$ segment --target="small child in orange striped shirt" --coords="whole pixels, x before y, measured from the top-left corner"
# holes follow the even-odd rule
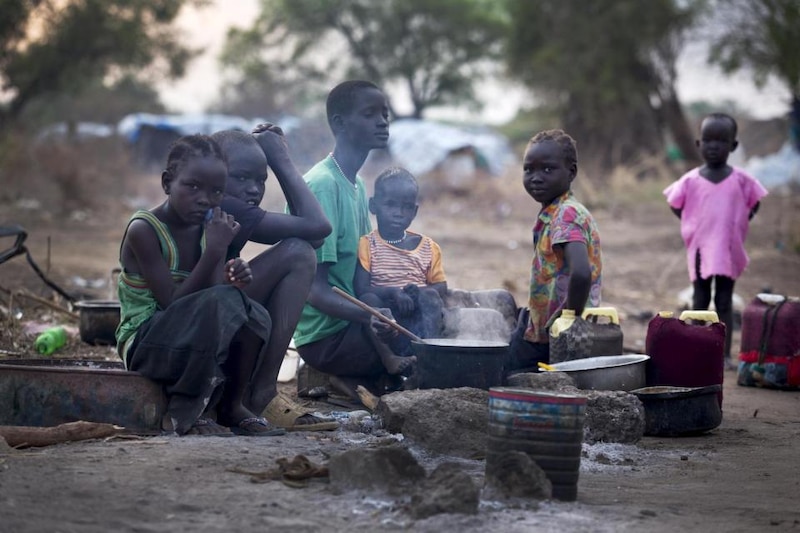
[[[369,211],[376,216],[378,229],[360,238],[358,250],[358,263],[354,284],[356,294],[362,301],[376,308],[389,308],[398,322],[422,338],[431,338],[440,336],[443,326],[443,298],[448,290],[442,263],[441,251],[438,245],[429,237],[407,230],[418,212],[418,184],[413,175],[403,168],[388,168],[376,178],[374,196],[369,199]],[[396,355],[412,355],[410,342],[405,337],[395,337],[389,345]]]

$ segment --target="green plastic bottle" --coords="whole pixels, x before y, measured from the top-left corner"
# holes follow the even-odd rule
[[[46,330],[37,336],[34,345],[37,351],[43,355],[50,355],[65,345],[67,341],[67,332],[63,327],[59,326],[57,327],[53,327]]]

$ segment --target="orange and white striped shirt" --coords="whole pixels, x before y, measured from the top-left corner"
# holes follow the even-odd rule
[[[390,244],[381,238],[376,229],[370,233],[360,238],[358,253],[360,265],[371,274],[371,284],[375,286],[400,288],[410,284],[425,286],[446,281],[442,263],[441,251],[439,245],[426,236],[408,231],[407,235],[417,235],[421,237],[420,243],[414,250],[404,250]]]

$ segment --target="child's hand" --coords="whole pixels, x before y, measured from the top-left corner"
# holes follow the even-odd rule
[[[248,262],[240,258],[235,258],[228,261],[225,265],[225,281],[230,284],[238,288],[243,288],[251,282],[253,278],[251,269]]]
[[[226,249],[240,229],[239,223],[235,220],[233,216],[226,213],[216,206],[205,224],[205,228],[206,248],[217,250],[222,250]]]
[[[383,343],[387,342],[399,333],[392,327],[373,316],[370,319],[370,326],[372,330]],[[379,308],[378,311],[389,319],[394,320],[391,310],[387,308]]]
[[[414,301],[405,291],[401,290],[397,290],[394,294],[394,300],[398,313],[402,316],[407,316],[413,313],[415,309],[415,305]]]
[[[267,156],[268,161],[277,154],[281,152],[288,152],[288,148],[285,137],[282,130],[279,126],[269,123],[263,123],[256,126],[253,130],[253,135]]]

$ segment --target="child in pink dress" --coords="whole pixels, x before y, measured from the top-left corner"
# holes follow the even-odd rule
[[[707,310],[711,300],[711,285],[714,280],[714,306],[726,328],[725,358],[726,366],[730,367],[731,338],[733,325],[732,304],[734,282],[743,272],[749,261],[744,246],[750,220],[758,210],[760,201],[768,191],[754,178],[739,169],[727,164],[728,155],[738,147],[736,120],[725,114],[716,113],[706,116],[701,125],[700,139],[695,141],[706,164],[690,171],[664,190],[669,205],[681,221],[681,234],[686,247],[689,273],[693,286],[693,309]]]

